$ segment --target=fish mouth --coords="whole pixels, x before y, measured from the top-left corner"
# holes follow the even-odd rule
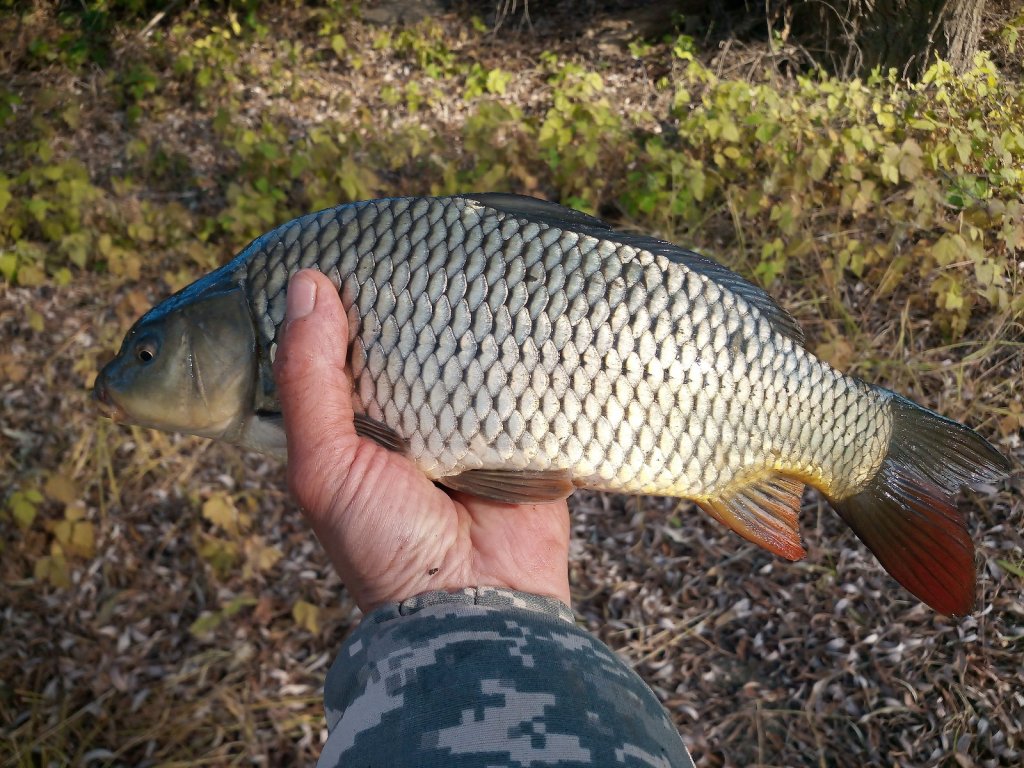
[[[97,379],[93,388],[92,397],[97,406],[98,410],[113,421],[123,421],[125,418],[125,414],[122,408],[116,403],[107,385],[105,377],[101,374]]]

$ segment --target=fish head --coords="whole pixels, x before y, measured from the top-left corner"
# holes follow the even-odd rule
[[[242,286],[216,282],[205,285],[196,284],[163,302],[142,316],[126,335],[118,355],[100,371],[94,387],[94,398],[113,420],[174,432],[180,432],[234,442],[252,415],[258,363],[257,337],[251,312]]]

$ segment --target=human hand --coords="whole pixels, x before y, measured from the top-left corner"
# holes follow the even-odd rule
[[[314,531],[351,594],[364,613],[385,602],[399,601],[428,590],[451,590],[474,586],[498,586],[557,598],[569,605],[568,568],[569,521],[566,501],[541,504],[509,505],[439,488],[407,458],[355,433],[351,376],[346,366],[348,319],[335,287],[321,273],[306,269],[293,276],[288,287],[285,326],[273,366],[288,438],[288,482]]]

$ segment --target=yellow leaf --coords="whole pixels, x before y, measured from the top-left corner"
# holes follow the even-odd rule
[[[997,271],[997,266],[995,261],[991,259],[983,258],[975,263],[975,270],[976,278],[980,285],[985,286],[990,286],[995,282]]]
[[[34,568],[34,577],[39,581],[46,581],[55,587],[62,588],[70,587],[71,583],[65,558],[60,555],[40,557],[36,562]]]
[[[55,501],[68,505],[80,499],[80,493],[74,482],[66,476],[58,473],[52,473],[48,479],[43,489],[46,496]]]
[[[932,253],[939,266],[946,266],[960,259],[966,249],[966,243],[962,236],[958,234],[945,234],[937,241],[932,248]]]
[[[91,558],[95,553],[95,533],[93,524],[89,522],[78,522],[73,525],[69,544],[69,548],[74,552],[84,557]]]
[[[152,305],[152,301],[142,290],[134,290],[127,293],[126,300],[133,314],[141,314],[147,311]]]
[[[0,370],[7,378],[12,383],[16,384],[21,382],[27,377],[28,369],[17,361],[12,355],[0,355]]]
[[[76,522],[85,519],[86,513],[85,505],[80,499],[67,506],[65,510],[65,519],[72,522]]]
[[[281,551],[275,547],[265,545],[263,538],[257,535],[244,537],[243,548],[246,560],[242,578],[251,578],[255,573],[269,570],[280,560],[283,555]]]
[[[73,523],[71,521],[64,520],[56,522],[53,526],[53,533],[56,539],[56,541],[63,545],[67,545],[71,539]]]
[[[271,568],[282,558],[283,554],[277,547],[265,547],[260,549],[257,559],[257,565],[260,570],[267,570]]]
[[[221,493],[212,496],[204,502],[202,509],[202,516],[216,525],[231,533],[238,533],[238,511],[230,497]]]
[[[298,600],[293,606],[292,611],[292,615],[297,624],[313,634],[319,634],[319,608],[312,604],[302,600]]]
[[[47,277],[44,271],[36,266],[27,264],[21,266],[18,271],[17,276],[19,284],[29,287],[37,287],[47,284]]]
[[[816,356],[825,360],[831,365],[839,370],[843,370],[848,368],[853,359],[854,351],[850,343],[845,339],[840,337],[828,342],[819,345],[815,351]]]
[[[45,320],[42,314],[33,309],[29,308],[26,312],[30,328],[38,333],[44,332],[45,327]]]
[[[923,168],[921,157],[922,153],[920,146],[911,139],[907,139],[903,144],[901,148],[902,152],[899,162],[899,176],[907,180],[914,180],[920,176]]]

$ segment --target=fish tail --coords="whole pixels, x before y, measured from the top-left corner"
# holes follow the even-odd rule
[[[974,547],[964,520],[955,506],[955,496],[962,486],[1000,479],[1010,470],[1008,460],[972,429],[921,407],[896,394],[883,390],[889,399],[893,419],[888,452],[876,474],[853,495],[829,502],[893,577],[909,591],[936,610],[946,615],[961,616],[971,612],[975,601],[975,576]]]

